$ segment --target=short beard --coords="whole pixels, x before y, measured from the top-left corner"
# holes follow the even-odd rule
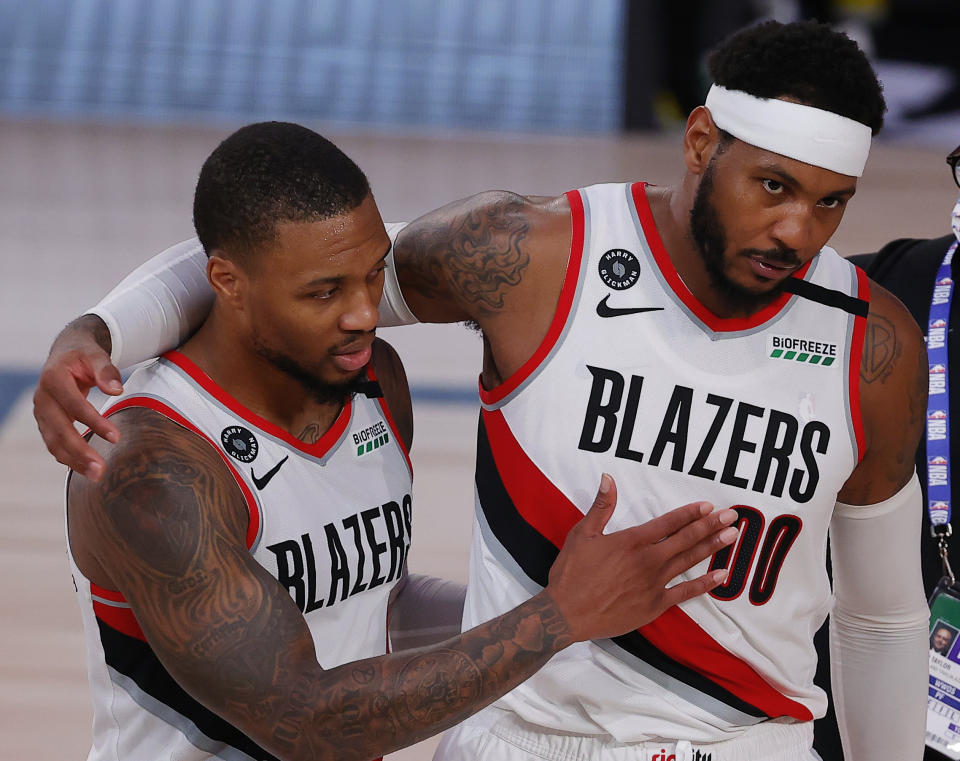
[[[253,337],[253,348],[257,355],[300,384],[307,393],[319,404],[328,404],[337,403],[342,405],[362,391],[367,381],[366,374],[362,369],[354,377],[341,383],[333,384],[323,381],[291,357],[267,347],[257,335]]]
[[[726,235],[712,201],[714,185],[714,159],[711,159],[698,187],[690,215],[690,233],[712,285],[733,310],[753,313],[776,300],[784,290],[786,280],[780,282],[771,291],[756,293],[745,288],[729,278],[725,271]],[[769,250],[747,249],[738,252],[737,256],[748,256],[757,254],[789,266],[795,266],[799,263],[794,250],[777,248]]]

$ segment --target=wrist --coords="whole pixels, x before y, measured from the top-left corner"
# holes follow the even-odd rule
[[[69,323],[55,340],[54,349],[71,350],[89,345],[91,342],[103,350],[109,355],[112,350],[112,340],[108,325],[97,315],[88,313],[81,316]]]
[[[556,597],[555,592],[549,586],[528,601],[536,606],[545,632],[549,632],[557,652],[577,642],[589,639],[581,633],[582,627],[578,627],[576,617],[572,610]]]

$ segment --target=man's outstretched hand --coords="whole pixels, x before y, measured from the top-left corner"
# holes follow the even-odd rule
[[[731,526],[738,514],[731,509],[717,511],[707,502],[697,502],[682,506],[643,524],[607,534],[602,533],[616,508],[617,492],[613,478],[605,473],[595,500],[589,511],[569,532],[563,547],[552,567],[546,589],[566,620],[574,639],[579,641],[620,635],[649,623],[670,607],[709,591],[726,580],[728,571],[720,569],[668,587],[671,581],[736,540],[739,531]]]

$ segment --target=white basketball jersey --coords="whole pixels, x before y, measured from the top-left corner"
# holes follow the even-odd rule
[[[325,668],[388,652],[388,596],[401,575],[410,542],[412,476],[409,461],[383,399],[358,395],[348,402],[329,430],[314,444],[304,443],[243,407],[184,355],[172,352],[130,376],[122,398],[109,400],[105,415],[130,407],[150,408],[201,436],[217,449],[235,477],[249,508],[248,546],[254,558],[288,590],[310,628],[319,662]],[[255,743],[193,699],[170,677],[148,644],[130,608],[119,593],[101,588],[84,578],[70,558],[83,614],[94,712],[93,741],[89,761],[197,760],[214,758],[242,761],[274,758]],[[378,389],[371,371],[371,389]]]
[[[603,470],[614,476],[620,497],[608,531],[636,525],[686,503],[703,500],[739,511],[740,540],[683,576],[692,579],[712,568],[730,567],[730,580],[713,592],[673,608],[652,623],[626,636],[569,647],[499,703],[529,722],[555,730],[587,734],[609,733],[622,743],[660,738],[708,742],[730,739],[746,727],[775,717],[805,721],[824,714],[826,696],[812,683],[816,662],[812,639],[832,606],[825,559],[828,526],[838,493],[861,456],[863,435],[859,412],[858,375],[868,302],[867,279],[828,247],[791,278],[787,292],[751,318],[719,319],[700,304],[681,281],[659,238],[642,184],[596,186],[568,193],[574,228],[572,252],[556,315],[543,343],[528,363],[496,389],[482,390],[476,484],[477,505],[464,628],[502,613],[541,589],[566,533],[592,503]]]

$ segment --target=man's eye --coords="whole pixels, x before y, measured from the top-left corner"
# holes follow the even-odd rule
[[[820,201],[822,206],[828,209],[835,209],[839,207],[841,203],[841,200],[836,198],[825,198]]]
[[[765,190],[770,193],[775,195],[781,193],[783,190],[783,184],[775,180],[767,179],[763,179],[762,182]]]

